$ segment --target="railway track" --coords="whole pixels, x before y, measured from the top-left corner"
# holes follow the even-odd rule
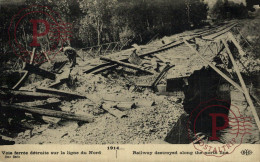
[[[142,57],[150,55],[163,53],[163,52],[178,46],[184,43],[182,39],[189,40],[193,39],[197,37],[201,37],[205,39],[213,39],[228,32],[230,30],[237,25],[237,22],[233,22],[223,25],[217,25],[212,28],[205,30],[195,32],[192,34],[180,36],[180,39],[176,41],[173,41],[154,50],[148,51],[141,54],[140,53],[139,57],[143,58]],[[104,62],[83,72],[85,73],[97,74],[99,73],[116,67],[115,64],[106,62]],[[127,61],[131,53],[129,53],[129,55],[124,55],[124,57],[120,56],[115,59],[116,61],[120,61],[127,62]],[[105,57],[112,58],[113,58],[114,54]],[[114,55],[119,55],[123,53],[124,51],[121,52]]]
[[[227,32],[235,26],[238,24],[235,22],[229,22],[231,23],[217,25],[210,28],[204,29],[200,29],[197,31],[195,31],[191,34],[180,34],[180,39],[161,46],[157,48],[152,47],[148,45],[146,45],[147,49],[143,53],[138,56],[142,58],[146,56],[163,53],[164,52],[180,45],[183,44],[182,38],[183,39],[190,40],[197,37],[203,37],[207,39],[211,39],[223,34]],[[83,67],[85,68],[84,73],[88,74],[89,73],[93,74],[97,74],[116,67],[119,66],[114,63],[112,63],[103,61],[96,65],[90,65],[90,68]],[[109,58],[113,58],[116,56],[118,57],[113,60],[127,62],[128,59],[130,55],[131,54],[131,50],[126,50],[130,52],[127,54],[123,53],[126,51],[123,51],[113,54],[107,56],[105,56]],[[28,71],[19,68],[18,72],[22,74],[23,74],[19,80],[17,82],[12,88],[13,89],[18,90],[28,77],[29,75]],[[17,69],[16,71],[13,72],[17,72]],[[121,55],[124,54],[124,56]]]

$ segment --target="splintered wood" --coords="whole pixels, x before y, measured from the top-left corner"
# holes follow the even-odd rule
[[[38,87],[37,89],[36,87],[36,92],[47,93],[49,93],[62,96],[72,99],[73,98],[75,98],[84,99],[88,97],[80,95],[70,92],[68,92],[60,90],[52,89],[53,88]]]
[[[43,115],[54,117],[67,119],[70,120],[81,121],[88,122],[92,122],[94,121],[93,117],[89,116],[90,115],[85,115],[73,114],[69,112],[58,111],[45,109],[34,107],[28,107],[19,105],[15,105],[1,104],[1,107],[4,108],[8,108],[20,110],[27,112],[32,113]]]
[[[127,116],[124,112],[120,111],[115,108],[113,108],[117,105],[110,103],[103,103],[101,107],[102,108],[108,112],[109,113],[118,118],[120,118],[127,117]]]
[[[227,40],[222,39],[222,41],[227,51],[232,63],[237,75],[242,86],[243,91],[245,95],[247,101],[250,107],[255,120],[259,130],[260,130],[260,123],[259,118],[257,114],[256,110],[252,101],[250,95],[243,79],[238,67],[232,54],[230,50],[226,41]]]
[[[153,74],[153,72],[149,71],[144,69],[143,67],[128,63],[127,63],[120,61],[113,60],[105,57],[101,57],[101,59],[107,61],[115,63],[119,65],[125,66],[126,67],[131,68],[135,70],[138,70],[149,74]]]

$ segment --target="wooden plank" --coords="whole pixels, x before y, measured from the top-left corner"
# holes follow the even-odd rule
[[[89,122],[89,123],[94,121],[93,117],[89,115],[83,115],[73,114],[69,112],[58,111],[45,109],[34,107],[29,107],[17,105],[13,105],[1,104],[1,107],[4,108],[9,108],[13,109],[20,110],[31,113],[35,113],[36,114],[48,116],[60,118],[71,120],[78,121]]]
[[[61,85],[67,82],[69,80],[67,79],[63,79],[58,81],[54,83],[52,83],[52,84],[47,87],[49,88],[56,88]]]
[[[91,72],[90,74],[98,74],[107,70],[112,69],[118,67],[118,65],[116,64],[114,65],[109,65],[104,67]]]
[[[222,72],[216,67],[207,60],[194,48],[185,40],[184,39],[185,44],[191,48],[193,52],[194,52],[206,63],[212,68],[220,75],[225,79],[231,84],[239,90],[244,93],[243,89],[236,83],[226,75]]]
[[[13,138],[5,136],[1,134],[0,136],[0,140],[1,139],[9,141],[13,141]],[[2,144],[2,143],[1,142],[1,144]]]
[[[31,107],[35,107],[46,108],[50,108],[54,106],[56,106],[62,103],[61,102],[60,100],[47,101],[49,100],[37,100],[39,101],[28,102],[24,102],[16,103],[16,105],[26,106]]]
[[[46,116],[41,116],[41,119],[45,122],[51,124],[56,124],[60,122],[61,120],[61,118],[52,117]]]
[[[168,61],[159,54],[155,54],[155,55],[158,59],[164,63],[170,62]]]
[[[203,135],[202,136],[196,139],[192,142],[189,144],[195,144],[207,136]]]
[[[127,63],[120,61],[113,60],[105,57],[102,57],[99,59],[103,60],[118,64],[119,65],[127,67],[132,69],[137,70],[151,74],[153,74],[153,72],[151,72],[147,70],[146,71],[143,67],[135,65],[128,63]]]
[[[73,98],[86,99],[86,96],[83,96],[75,93],[63,91],[62,90],[58,90],[50,88],[41,87],[37,87],[36,90],[36,92],[40,92],[45,93],[53,94],[62,96],[73,99]]]
[[[166,65],[166,66],[158,76],[152,84],[152,87],[155,87],[160,81],[167,72],[168,70],[175,66],[176,65],[173,65],[169,66],[171,65]]]
[[[150,55],[157,53],[162,52],[165,50],[167,50],[180,45],[183,44],[183,41],[179,41],[177,42],[176,42],[172,45],[167,47],[156,50],[142,54],[139,55],[139,57],[142,57]],[[102,64],[101,64],[85,71],[83,72],[86,73],[91,73],[91,72],[96,70],[100,68],[102,68],[109,65],[113,64],[115,63],[104,63]],[[129,58],[125,58],[123,59],[119,59],[119,61],[127,61],[128,59]],[[107,57],[102,57],[105,58],[109,58]]]
[[[183,41],[178,41],[174,42],[172,45],[162,48],[158,49],[145,53],[139,55],[139,57],[142,57],[150,55],[157,53],[159,53],[172,48],[180,45],[183,44]],[[124,59],[125,60],[120,60],[122,61],[126,60]]]
[[[51,61],[49,57],[46,53],[47,52],[42,51],[42,52],[46,58],[49,64],[51,64]]]
[[[29,72],[28,71],[24,71],[24,74],[21,78],[21,79],[11,88],[15,90],[19,90],[20,88],[24,83],[28,77],[29,76]]]
[[[142,57],[154,54],[159,53],[164,51],[175,47],[180,45],[184,43],[182,40],[177,40],[179,41],[174,41],[166,45],[161,46],[160,48],[149,52],[144,53],[139,55],[139,57]],[[85,73],[89,73],[93,71],[103,67],[108,65],[106,64],[108,63],[103,63],[105,64],[101,64],[95,67],[84,72]],[[235,23],[231,23],[231,25],[229,24],[221,29],[220,31],[227,28],[233,27],[233,25],[237,25]],[[192,39],[199,36],[197,33],[196,35],[190,36],[189,39]],[[128,60],[128,58],[129,57],[117,60],[118,61],[123,61],[123,62]],[[203,36],[212,35],[212,33],[209,34],[205,33],[207,34],[203,34]],[[212,29],[209,29],[209,31],[212,31]],[[213,33],[216,33],[216,31],[213,31]]]
[[[32,52],[30,60],[30,64],[32,64],[34,59],[35,53],[36,48],[34,47]]]
[[[96,66],[92,68],[85,71],[83,72],[86,73],[91,73],[95,71],[100,69],[101,68],[105,68],[106,67],[110,68],[111,65],[113,65],[113,63],[103,63],[101,64]]]
[[[109,113],[118,118],[128,117],[127,116],[125,113],[114,108],[112,108],[116,106],[115,105],[110,103],[103,103],[101,107]]]
[[[64,61],[60,67],[55,70],[56,73],[60,73],[58,72],[65,66],[68,61],[66,61],[68,60]]]
[[[24,69],[25,70],[30,71],[28,72],[33,73],[44,77],[47,78],[54,80],[55,80],[56,76],[54,73],[50,72],[47,71],[35,66],[31,65],[27,63],[26,62]]]
[[[242,88],[244,92],[246,99],[249,105],[251,110],[254,117],[259,130],[260,130],[260,123],[259,118],[257,114],[256,110],[252,101],[250,97],[250,95],[243,79],[240,72],[238,67],[230,50],[226,41],[227,40],[222,39],[222,41],[225,47],[230,58],[237,75],[242,86]]]
[[[243,56],[245,55],[245,53],[239,44],[236,40],[232,33],[228,32],[228,36],[232,41],[238,50],[239,54]]]
[[[60,98],[62,97],[54,94],[42,93],[30,91],[25,91],[13,90],[1,88],[1,90],[2,90],[4,91],[0,91],[1,96],[0,97],[1,98],[9,98],[15,96],[15,97],[31,99],[39,99],[56,98]]]
[[[119,102],[118,104],[117,102],[116,108],[117,108],[122,111],[131,110],[129,109],[135,108],[136,104],[135,106],[135,103],[131,102]]]

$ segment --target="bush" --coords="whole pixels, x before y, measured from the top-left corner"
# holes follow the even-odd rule
[[[227,1],[229,0],[217,0],[216,4],[213,7],[210,12],[210,16],[211,16],[216,19],[220,21],[223,20],[227,19],[231,19],[238,18],[238,19],[247,18],[248,16],[248,11],[246,7],[243,3],[239,4],[232,2]]]
[[[135,34],[131,29],[127,28],[125,28],[120,34],[119,32],[119,36],[121,44],[127,46],[129,45],[129,42],[130,44],[135,37]]]

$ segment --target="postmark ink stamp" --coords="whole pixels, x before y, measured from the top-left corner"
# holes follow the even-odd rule
[[[15,55],[22,59],[24,62],[38,64],[48,61],[52,60],[59,52],[59,47],[63,47],[64,43],[65,43],[70,39],[71,35],[71,24],[65,23],[60,15],[49,7],[45,6],[29,6],[29,7],[21,9],[17,14],[13,16],[10,25],[8,29],[9,39],[9,43],[12,48]]]
[[[241,112],[240,112],[238,107],[227,102],[222,100],[213,99],[206,102],[202,103],[195,108],[191,114],[188,121],[187,126],[189,134],[189,138],[193,145],[196,150],[201,152],[207,156],[221,157],[225,155],[233,153],[241,144],[243,140],[244,134],[250,134],[251,128],[252,127],[251,118],[242,116]]]

